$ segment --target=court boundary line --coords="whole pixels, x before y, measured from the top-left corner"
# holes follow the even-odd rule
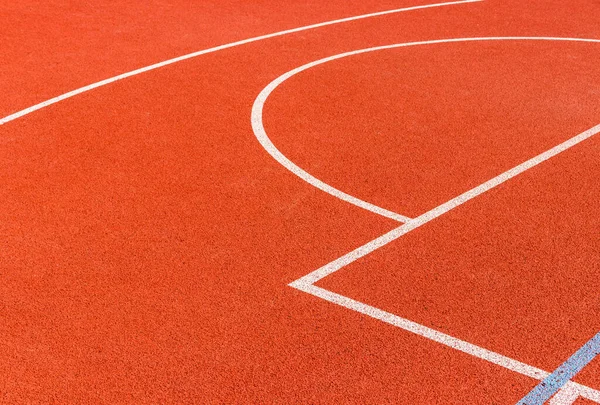
[[[199,56],[263,40],[331,25],[398,13],[408,11],[480,2],[484,0],[460,0],[448,2],[436,3],[405,7],[369,13],[322,22],[253,37],[197,51],[156,63],[108,78],[76,89],[62,94],[13,113],[0,119],[0,126],[21,117],[64,100],[89,91],[129,77]]]
[[[314,285],[318,281],[393,241],[472,199],[496,187],[510,179],[542,163],[599,133],[599,124],[543,152],[417,217],[342,256],[287,285],[317,297],[395,326],[518,373],[543,381],[551,374],[546,371],[441,332],[361,302]],[[276,152],[265,148],[270,155],[280,162],[281,156],[287,161],[286,157],[278,151],[269,139],[263,126],[262,115],[264,105],[269,95],[278,85],[299,72],[326,62],[349,56],[373,51],[410,46],[457,42],[511,40],[534,40],[600,43],[600,39],[553,37],[472,37],[412,42],[367,48],[339,54],[308,63],[281,75],[266,86],[256,98],[252,108],[251,119],[253,130],[261,145],[272,145]],[[564,395],[576,393],[585,398],[600,403],[600,391],[568,380],[564,387]]]

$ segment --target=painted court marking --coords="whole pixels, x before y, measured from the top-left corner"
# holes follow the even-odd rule
[[[541,380],[552,375],[548,372],[417,323],[314,285],[314,283],[406,234],[489,190],[588,139],[600,132],[599,124],[532,158],[429,211],[413,219],[375,239],[289,284],[292,287],[320,298],[395,326],[521,374]],[[268,153],[285,167],[309,183],[339,198],[336,194],[314,184],[325,184],[307,173],[294,164],[279,151],[268,137],[264,128],[262,113],[267,98],[281,83],[298,73],[315,66],[331,61],[353,55],[380,50],[412,46],[459,42],[508,40],[515,41],[562,41],[600,43],[598,39],[547,37],[477,37],[434,40],[404,43],[369,48],[338,54],[303,65],[278,77],[263,89],[257,97],[252,108],[251,119],[253,129],[256,137]],[[557,400],[563,401],[581,396],[600,403],[600,391],[572,382],[569,377],[564,383]],[[343,197],[344,200],[376,213],[376,211],[360,205]]]
[[[398,227],[289,284],[292,287],[333,303],[382,321],[408,331],[521,374],[541,380],[547,377],[549,373],[543,370],[435,330],[369,305],[335,293],[314,285],[314,283],[395,240],[402,236],[502,183],[511,178],[581,142],[600,132],[600,124],[589,130],[526,162],[453,199]],[[600,403],[600,391],[569,381],[566,385],[584,397]]]
[[[290,284],[293,287],[329,301],[402,328],[459,350],[537,379],[542,379],[553,376],[544,371],[426,327],[416,323],[316,286],[313,283],[379,248],[486,191],[600,132],[599,125],[518,166],[414,219],[409,218],[361,200],[333,188],[300,169],[281,154],[278,161],[288,161],[287,167],[306,181],[335,196],[367,210],[403,223],[405,224],[364,245]],[[184,55],[118,75],[71,91],[19,111],[0,119],[1,125],[71,97],[120,80],[194,57],[270,38],[340,23],[407,11],[452,5],[478,2],[483,0],[463,0],[402,8],[366,14],[319,23],[259,36],[214,47]],[[567,380],[564,386],[552,400],[554,405],[571,403],[580,395],[600,403],[600,392]],[[542,37],[538,38],[516,37],[496,37],[494,38],[470,38],[417,42],[409,44],[398,44],[397,47],[448,42],[488,40],[548,40],[594,42],[600,41],[587,39]],[[273,146],[272,155],[280,152]],[[338,55],[329,60],[344,57]],[[253,127],[255,123],[253,107]],[[343,56],[362,52],[358,51]],[[380,48],[385,49],[393,46]]]
[[[264,103],[272,91],[285,80],[304,69],[298,70],[296,69],[285,74],[269,84],[259,95],[255,101],[252,110],[252,115],[251,120],[254,133],[258,140],[266,151],[278,162],[287,169],[311,185],[331,195],[349,203],[372,212],[397,221],[402,223],[406,223],[412,219],[405,216],[380,207],[348,194],[335,188],[313,176],[298,166],[280,152],[267,135],[262,120]]]
[[[533,390],[517,403],[517,405],[541,405],[549,399],[588,364],[600,353],[600,332],[599,332],[550,375],[537,385]]]
[[[549,405],[570,405],[574,403],[579,397],[579,393],[574,389],[568,386],[562,389],[550,400]]]
[[[395,9],[371,13],[323,22],[254,37],[198,51],[160,62],[93,83],[89,85],[68,92],[19,111],[0,119],[0,125],[1,125],[61,101],[77,95],[114,82],[149,71],[192,58],[218,51],[262,40],[322,27],[342,23],[403,12],[431,8],[470,3],[479,2],[484,0],[462,0],[455,1],[414,6]]]

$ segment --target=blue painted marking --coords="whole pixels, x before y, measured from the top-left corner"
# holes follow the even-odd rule
[[[516,405],[542,405],[556,393],[570,380],[578,373],[598,355],[600,354],[600,332],[599,332],[551,374],[547,377],[522,399]]]

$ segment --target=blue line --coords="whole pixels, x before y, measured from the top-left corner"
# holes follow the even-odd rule
[[[528,394],[516,404],[518,405],[542,405],[556,393],[570,380],[578,373],[598,355],[600,354],[600,332],[599,332],[566,361],[540,383]]]

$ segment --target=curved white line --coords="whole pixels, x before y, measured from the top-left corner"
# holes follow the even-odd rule
[[[514,40],[533,41],[560,41],[600,43],[600,39],[549,37],[515,37],[482,37],[460,38],[421,41],[395,44],[374,47],[351,51],[338,54],[308,63],[287,72],[277,78],[270,83],[259,93],[252,107],[251,120],[253,131],[258,140],[265,150],[278,162],[293,173],[315,187],[349,203],[385,217],[404,223],[410,221],[411,218],[398,214],[350,195],[327,184],[313,176],[295,164],[279,151],[267,135],[263,121],[263,107],[270,94],[282,83],[293,76],[312,67],[349,56],[376,51],[411,46],[461,42],[488,41]]]
[[[181,61],[214,52],[238,46],[262,40],[284,35],[340,23],[348,22],[373,17],[408,11],[437,7],[467,3],[479,2],[484,0],[462,0],[401,8],[366,14],[339,19],[329,21],[276,32],[230,43],[198,51],[144,67],[109,78],[77,89],[63,94],[19,111],[0,119],[0,125],[16,119],[53,104],[99,87],[133,76]]]
[[[279,77],[264,88],[255,100],[252,108],[251,121],[254,134],[262,146],[277,162],[302,179],[313,186],[325,192],[351,204],[380,215],[402,223],[408,222],[411,218],[396,213],[380,207],[355,197],[335,188],[313,176],[298,166],[281,153],[269,138],[264,128],[263,119],[263,109],[265,101],[274,89],[284,81],[299,72],[308,68],[324,62],[317,61],[293,70]]]

